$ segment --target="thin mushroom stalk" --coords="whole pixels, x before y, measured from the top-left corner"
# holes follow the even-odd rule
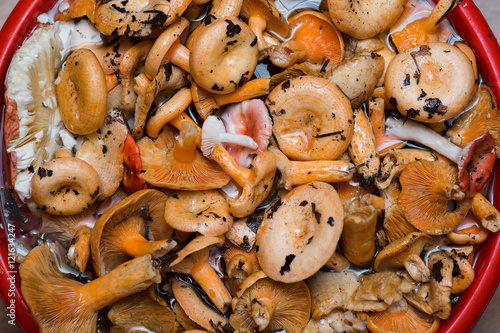
[[[202,136],[202,147],[206,146],[208,149],[202,149],[203,153],[206,157],[210,156],[209,150],[218,144],[223,143],[231,143],[246,147],[253,149],[257,149],[258,147],[257,143],[250,137],[245,135],[230,133],[226,133],[226,131],[223,122],[218,118],[214,116],[209,116],[205,121],[203,128],[208,129],[203,133],[206,134]],[[210,129],[210,134],[207,130]]]
[[[418,142],[430,148],[454,162],[458,165],[459,173],[460,187],[465,193],[467,197],[470,197],[480,190],[486,182],[493,169],[496,156],[493,137],[487,132],[466,145],[463,149],[455,145],[440,135],[424,125],[412,120],[403,120],[392,117],[386,119],[386,132],[390,135],[403,140],[409,140]]]
[[[253,300],[252,305],[251,312],[253,321],[256,323],[260,331],[262,331],[267,328],[273,316],[275,307],[271,299],[265,298],[260,298]]]

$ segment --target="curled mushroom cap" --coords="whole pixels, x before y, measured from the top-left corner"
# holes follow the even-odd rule
[[[170,251],[177,243],[170,238],[173,230],[167,225],[163,217],[166,197],[161,191],[149,189],[136,192],[119,202],[100,217],[92,229],[91,240],[91,247],[93,266],[98,277],[105,274],[117,266],[133,257],[149,254],[156,258],[164,255]]]
[[[146,182],[161,187],[166,187],[176,189],[183,189],[198,190],[218,188],[222,187],[228,183],[230,178],[215,162],[205,158],[196,146],[198,138],[198,130],[195,125],[182,120],[181,131],[176,141],[174,130],[167,124],[154,142],[148,137],[141,138],[137,143],[140,150],[143,168],[142,176]]]
[[[391,243],[378,253],[374,263],[374,269],[377,271],[381,271],[400,268],[404,266],[410,275],[415,281],[424,282],[429,281],[430,275],[430,271],[419,255],[427,244],[433,244],[434,242],[433,237],[421,232],[413,232]]]
[[[303,76],[284,81],[270,93],[266,102],[273,120],[273,132],[280,150],[292,159],[301,160],[319,160],[336,159],[347,149],[353,134],[353,113],[349,100],[334,83],[323,79],[310,76]]]
[[[237,329],[245,331],[257,331],[267,333],[283,330],[287,332],[299,333],[306,325],[309,319],[311,307],[311,298],[307,285],[302,281],[286,284],[266,278],[259,280],[244,292],[242,296],[233,301],[233,312],[230,317],[231,326]]]
[[[101,66],[98,60],[93,52],[87,49],[78,49],[67,58],[65,68],[59,73],[58,83],[56,86],[57,98],[60,108],[62,120],[69,131],[75,134],[83,135],[91,133],[97,130],[103,124],[106,112],[107,96],[107,88],[105,75]]]
[[[145,289],[153,283],[159,283],[161,279],[159,273],[155,268],[150,255],[140,257],[118,267],[106,275],[85,284],[73,280],[70,274],[63,272],[64,266],[64,261],[59,255],[55,246],[45,243],[31,250],[19,268],[22,281],[21,290],[24,298],[42,331],[47,332],[69,332],[73,331],[84,332],[95,331],[99,310],[108,306],[123,298]]]
[[[191,2],[187,0],[183,0],[172,2],[165,0],[142,0],[130,1],[111,0],[107,1],[98,1],[95,9],[94,18],[94,23],[99,32],[105,35],[127,35],[135,37],[144,37],[150,35],[155,27],[166,27],[175,21],[184,11]]]
[[[409,49],[396,55],[387,68],[385,79],[385,90],[391,104],[400,112],[408,118],[423,122],[432,123],[439,122],[453,118],[465,108],[475,93],[476,87],[474,70],[467,55],[456,47],[446,43],[430,43]]]
[[[101,183],[99,175],[92,166],[80,159],[73,157],[62,157],[51,160],[38,168],[31,181],[32,194],[32,198],[42,211],[56,215],[70,215],[82,212],[92,205],[96,201],[100,191]]]
[[[210,332],[223,332],[229,325],[228,319],[207,303],[192,285],[175,278],[172,281],[172,288],[174,296],[188,317],[197,324]]]
[[[333,22],[339,30],[349,35],[359,39],[364,39],[373,37],[386,30],[393,25],[404,10],[405,0],[388,0],[366,1],[328,0],[328,5],[330,16]]]
[[[398,332],[402,333],[406,332],[425,333],[433,333],[437,331],[440,325],[440,319],[434,316],[429,315],[417,310],[412,306],[408,304],[406,300],[402,300],[391,305],[388,309],[381,312],[375,312],[370,314],[367,319],[368,323],[367,327],[370,331],[375,333],[392,332]]]
[[[341,62],[344,57],[344,42],[340,31],[336,28],[328,17],[318,12],[310,10],[305,10],[294,16],[289,19],[290,35],[286,42],[270,47],[269,52],[270,60],[274,65],[285,68],[297,63],[308,61],[314,63],[335,64]]]
[[[313,182],[309,184],[298,186],[286,195],[276,201],[266,209],[263,221],[258,230],[256,242],[257,256],[264,271],[271,279],[288,283],[302,280],[314,274],[325,264],[335,251],[343,225],[343,208],[337,193],[331,185],[321,182]]]
[[[446,235],[447,237],[452,243],[460,245],[471,244],[479,244],[485,241],[489,235],[489,231],[483,226],[476,216],[469,211],[465,217],[455,229]]]
[[[457,184],[457,170],[452,166],[444,162],[418,161],[407,164],[400,177],[400,181],[402,189],[399,198],[399,203],[409,222],[418,229],[427,233],[434,234],[439,234],[446,233],[454,229],[465,216],[471,205],[471,200],[464,200],[465,195]]]
[[[190,64],[191,74],[196,83],[206,90],[214,93],[223,94],[231,93],[248,81],[252,76],[257,64],[258,56],[257,38],[247,25],[235,17],[223,17],[202,28],[196,36],[190,51]]]
[[[230,215],[228,205],[223,196],[217,190],[206,190],[204,191],[178,191],[171,194],[166,201],[165,206],[165,221],[173,228],[185,232],[198,232],[204,235],[213,236],[218,236],[223,234],[230,229],[234,218]]]

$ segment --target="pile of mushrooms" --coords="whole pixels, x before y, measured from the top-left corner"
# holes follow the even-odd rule
[[[436,332],[441,321],[451,317],[454,299],[474,282],[474,251],[491,233],[500,230],[500,212],[484,197],[500,144],[500,112],[490,89],[479,78],[473,51],[465,42],[447,43],[451,30],[444,19],[458,1],[441,0],[433,10],[415,0],[365,1],[327,0],[319,7],[297,11],[264,0],[124,1],[64,0],[57,9],[56,22],[38,27],[15,56],[7,79],[5,135],[17,202],[42,217],[40,229],[31,231],[33,246],[20,265],[22,294],[43,332],[102,331],[105,322],[113,333],[134,330],[161,332]],[[81,32],[84,25],[99,41],[63,45]],[[32,45],[42,36],[55,45],[50,55]],[[33,79],[34,72],[45,73],[48,77]],[[14,83],[39,82],[33,87]]]

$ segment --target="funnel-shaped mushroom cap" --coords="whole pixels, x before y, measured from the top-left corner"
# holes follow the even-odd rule
[[[402,300],[393,304],[386,311],[371,313],[368,317],[368,329],[372,332],[376,333],[395,332],[399,332],[401,333],[408,332],[433,333],[437,331],[440,325],[440,319],[434,316],[429,315],[416,309],[405,301],[407,300]]]
[[[229,230],[233,222],[233,218],[230,214],[228,205],[222,194],[215,190],[207,190],[203,191],[177,191],[170,195],[166,201],[165,206],[165,221],[173,228],[185,232],[198,232],[204,235],[213,236],[218,236],[223,234]]]
[[[211,332],[225,332],[229,323],[226,317],[225,317],[205,301],[193,286],[187,283],[174,278],[172,281],[172,288],[175,298],[190,319],[205,329]]]
[[[182,189],[201,190],[206,189],[221,188],[229,182],[230,178],[219,166],[216,162],[206,159],[198,149],[196,149],[195,138],[193,133],[186,134],[182,142],[176,141],[174,131],[170,126],[166,126],[155,141],[147,137],[140,139],[137,144],[141,152],[141,156],[144,172],[140,174],[146,182],[156,186],[177,189]]]
[[[170,239],[173,231],[166,223],[164,219],[164,213],[166,194],[156,190],[142,190],[134,193],[113,207],[101,216],[92,229],[91,240],[91,247],[93,266],[97,275],[101,276],[120,264],[129,260],[133,257],[149,254],[156,258],[165,255],[175,246],[176,242]]]
[[[376,271],[382,271],[406,267],[410,275],[417,281],[429,281],[430,276],[430,272],[426,265],[420,257],[420,253],[427,244],[432,244],[436,241],[430,236],[421,232],[413,232],[391,243],[378,253],[373,266]]]
[[[327,16],[318,12],[310,10],[305,10],[294,16],[289,19],[290,35],[287,41],[275,46],[271,46],[269,53],[272,63],[277,66],[285,68],[297,63],[305,61],[316,63],[330,63],[335,64],[341,62],[344,57],[344,43],[341,32],[335,26]]]
[[[302,280],[316,273],[329,259],[335,251],[343,225],[344,212],[338,194],[331,185],[321,182],[314,182],[299,186],[272,204],[266,209],[263,221],[257,232],[256,246],[257,256],[264,272],[274,280],[290,283]]]
[[[385,77],[385,91],[390,102],[400,112],[408,118],[422,122],[431,123],[439,122],[453,118],[461,112],[466,107],[476,91],[476,79],[473,67],[467,55],[457,47],[446,43],[432,43],[413,48],[399,54],[389,63]]]
[[[113,325],[110,331],[114,333],[136,331],[134,330],[157,332],[171,332],[175,324],[175,316],[171,309],[161,297],[156,295],[154,289],[150,288],[144,291],[120,300],[112,305],[109,310],[107,316]]]
[[[99,310],[110,305],[123,298],[145,289],[154,282],[159,284],[160,280],[159,272],[155,269],[150,255],[134,259],[118,267],[106,275],[85,284],[73,280],[70,274],[62,272],[64,260],[58,255],[54,245],[44,243],[31,250],[20,267],[21,285],[21,291],[35,319],[43,332],[95,332]]]
[[[334,83],[320,78],[309,76],[303,76],[285,81],[273,89],[266,102],[273,120],[273,133],[277,140],[278,147],[290,158],[297,160],[325,160],[338,158],[349,146],[353,133],[353,112],[349,100]]]
[[[458,173],[456,168],[448,163],[437,161],[433,162],[429,161],[418,161],[407,164],[400,177],[400,181],[402,189],[399,198],[399,203],[409,222],[418,229],[430,234],[440,234],[449,232],[455,228],[465,216],[471,205],[471,200],[463,200],[465,195],[457,184],[457,179]]]
[[[251,332],[256,331],[267,333],[283,330],[290,333],[299,333],[306,325],[310,317],[311,305],[311,298],[307,285],[302,281],[289,284],[274,281],[268,278],[264,278],[259,280],[244,292],[242,296],[233,301],[233,313],[230,317],[230,322],[234,329]]]
[[[454,120],[451,128],[447,131],[446,135],[450,140],[453,143],[463,148],[468,143],[483,135],[487,130],[495,139],[496,154],[499,159],[500,157],[500,112],[492,92],[488,86],[482,84],[479,89],[479,98],[475,105],[468,111],[461,114],[458,118]]]

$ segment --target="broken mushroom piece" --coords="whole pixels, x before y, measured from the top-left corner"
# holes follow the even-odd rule
[[[89,134],[97,130],[103,124],[106,113],[107,95],[107,90],[106,79],[102,68],[98,60],[93,52],[87,49],[82,48],[75,51],[68,56],[64,67],[59,74],[56,85],[57,99],[60,109],[62,120],[67,129],[72,133],[82,135]]]
[[[208,261],[210,249],[215,245],[220,246],[224,243],[224,236],[210,237],[212,236],[198,236],[190,242],[181,250],[175,254],[174,259],[169,266],[169,270],[178,273],[190,274],[194,279],[206,293],[217,309],[223,313],[227,312],[231,303],[232,297],[217,273]],[[186,312],[188,310],[183,307]]]
[[[214,21],[200,30],[197,34],[190,49],[190,64],[191,74],[197,85],[210,92],[218,94],[225,94],[233,92],[239,88],[251,78],[257,65],[258,55],[257,38],[247,25],[235,17],[223,17]],[[226,70],[231,67],[230,71]]]
[[[493,137],[487,132],[467,144],[463,149],[451,143],[446,139],[426,126],[417,122],[410,120],[403,120],[391,117],[386,119],[386,132],[392,136],[405,140],[409,140],[418,142],[430,148],[454,162],[458,165],[458,178],[460,182],[460,187],[465,193],[468,198],[481,190],[493,169],[495,158],[495,142]]]
[[[348,161],[342,160],[325,160],[303,161],[290,161],[287,156],[274,146],[270,146],[268,150],[274,153],[277,161],[277,167],[281,174],[279,181],[279,186],[283,187],[288,190],[291,190],[293,186],[306,184],[313,181],[334,182],[349,182],[353,177],[354,169],[354,165]]]
[[[467,289],[471,285],[474,280],[475,276],[475,271],[470,262],[464,253],[457,253],[453,250],[451,256],[454,262],[454,268],[452,280],[452,287],[451,292],[455,294],[461,293]]]
[[[175,229],[184,232],[197,232],[203,235],[212,236],[218,236],[222,235],[230,229],[233,221],[233,218],[229,212],[229,208],[227,203],[223,196],[216,190],[198,191],[178,191],[171,193],[165,203],[165,213],[164,215],[166,223]]]
[[[269,56],[272,63],[276,66],[286,68],[298,63],[306,61],[314,63],[331,64],[336,64],[342,61],[344,57],[344,42],[340,31],[336,28],[328,17],[321,13],[310,10],[305,10],[295,15],[288,20],[288,24],[290,29],[290,35],[285,42],[269,47]]]
[[[104,123],[96,132],[86,135],[82,144],[75,154],[75,157],[85,161],[95,169],[99,175],[101,182],[101,186],[99,195],[97,199],[102,200],[111,196],[116,192],[123,178],[124,169],[123,162],[123,154],[126,140],[128,133],[128,128],[122,113],[121,109],[112,109],[107,112]]]
[[[70,215],[82,212],[91,206],[97,199],[100,192],[101,182],[99,175],[93,167],[83,160],[73,157],[61,157],[49,161],[41,166],[34,174],[31,181],[31,194],[32,198],[41,210],[48,213],[56,215]]]
[[[110,332],[115,333],[124,332],[128,332],[136,330],[141,331],[143,330],[153,332],[171,332],[175,323],[175,317],[169,305],[160,296],[156,294],[152,286],[146,290],[122,299],[110,306],[107,317],[113,325]]]
[[[44,243],[31,250],[20,265],[21,289],[24,298],[42,331],[47,332],[69,332],[73,331],[84,332],[94,331],[97,325],[98,311],[110,305],[123,298],[145,289],[153,283],[159,283],[161,279],[159,273],[155,268],[155,263],[151,261],[151,255],[146,255],[132,260],[119,266],[107,274],[85,284],[73,280],[71,275],[63,272],[64,259],[60,257],[55,246],[50,244]]]
[[[373,261],[376,252],[375,235],[377,224],[377,212],[373,205],[367,205],[362,203],[359,197],[344,203],[344,226],[342,230],[342,236],[340,242],[342,252],[348,261],[354,265],[360,267],[368,266]]]
[[[188,121],[181,121],[181,131],[176,140],[173,128],[167,124],[159,134],[155,142],[148,137],[141,138],[137,143],[141,153],[142,166],[143,170],[141,175],[146,182],[155,186],[175,189],[194,190],[200,190],[220,188],[227,184],[230,180],[230,176],[225,173],[217,163],[206,158],[203,155],[197,148],[197,142],[199,139],[199,134],[197,126]]]
[[[472,202],[471,211],[480,221],[483,227],[492,232],[496,232],[500,230],[500,213],[495,206],[488,201],[481,193],[476,193],[473,197]]]
[[[440,38],[439,33],[441,23],[455,6],[459,3],[459,0],[440,0],[432,10],[429,16],[421,18],[409,23],[403,27],[396,25],[391,30],[390,36],[394,44],[399,52],[424,44],[438,42]]]
[[[256,235],[256,230],[254,231],[249,224],[249,220],[256,217],[251,216],[239,219],[234,221],[231,227],[225,234],[225,236],[229,241],[245,251],[250,252],[254,247]]]
[[[405,267],[409,274],[415,281],[422,282],[428,282],[431,274],[430,270],[420,256],[420,254],[426,245],[434,243],[434,239],[430,236],[421,232],[413,232],[400,239],[393,242],[388,245],[378,253],[373,266],[376,271],[382,271],[398,269]]]
[[[256,245],[257,256],[260,264],[265,274],[274,280],[289,283],[303,280],[317,272],[329,259],[335,251],[343,225],[343,208],[336,190],[329,184],[321,182],[313,182],[309,184],[298,186],[287,194],[270,205],[265,211],[263,221],[257,232]]]
[[[438,318],[445,319],[449,319],[451,312],[451,295],[453,282],[454,261],[443,251],[431,253],[428,258],[428,264],[432,273],[430,283],[430,287],[428,299],[428,303]]]
[[[97,221],[92,229],[91,240],[92,263],[97,276],[102,276],[117,266],[127,261],[131,258],[150,254],[154,259],[164,255],[177,245],[175,241],[170,238],[173,231],[166,223],[164,219],[164,211],[166,195],[158,190],[149,189],[136,192],[124,199],[104,213]]]
[[[432,235],[447,233],[456,228],[465,216],[471,205],[471,199],[465,199],[465,195],[460,189],[457,183],[457,171],[455,167],[444,162],[417,161],[408,164],[400,175],[401,191],[399,198],[399,204],[409,222],[415,227],[420,230]]]
[[[333,0],[328,0],[328,7],[331,19],[337,28],[341,31],[349,35],[358,39],[367,39],[375,36],[390,28],[396,21],[403,12],[406,0],[389,0],[365,1]]]
[[[408,332],[417,333],[433,333],[437,331],[440,325],[440,319],[434,316],[429,315],[416,309],[404,299],[394,303],[386,310],[379,312],[370,313],[367,317],[367,328],[374,333],[383,333],[387,332],[398,333],[404,333]]]
[[[188,317],[198,325],[199,325],[210,332],[224,332],[228,325],[229,327],[228,319],[206,302],[195,288],[189,284],[176,278],[173,278],[172,283],[172,288],[174,296]]]
[[[250,287],[239,297],[234,300],[232,304],[233,312],[229,319],[231,326],[238,330],[251,332],[258,330],[259,332],[268,333],[282,330],[292,333],[300,333],[307,323],[309,319],[311,308],[311,298],[307,285],[302,281],[294,283],[285,283],[274,281],[268,278],[264,278],[257,281]]]
[[[353,113],[349,100],[334,83],[320,78],[309,76],[302,76],[293,79],[287,80],[278,85],[269,95],[266,101],[271,116],[273,120],[273,134],[276,138],[279,149],[290,158],[296,160],[325,160],[336,159],[347,149],[353,135]]]
[[[412,119],[426,123],[433,123],[445,121],[454,117],[464,110],[476,92],[476,79],[473,67],[467,55],[455,46],[445,43],[430,43],[409,49],[396,55],[389,65],[385,77],[385,92],[391,104],[408,119]]]
[[[471,245],[483,243],[488,237],[490,233],[487,229],[483,227],[481,222],[470,210],[465,217],[455,229],[445,236],[454,244],[461,245]]]

